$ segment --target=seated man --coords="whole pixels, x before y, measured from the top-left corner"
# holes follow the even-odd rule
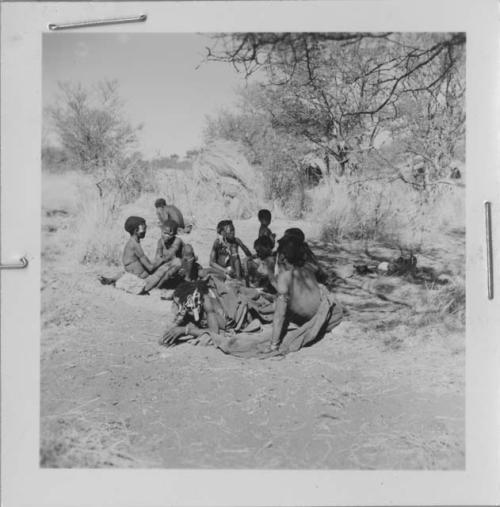
[[[273,322],[272,337],[269,350],[278,350],[285,331],[285,320],[300,326],[314,318],[319,309],[322,297],[321,290],[316,278],[316,274],[307,263],[309,249],[303,239],[286,234],[279,242],[277,253],[277,260],[278,272],[276,281],[277,299]]]
[[[284,231],[284,236],[291,236],[296,237],[299,241],[303,242],[305,250],[305,258],[306,262],[311,268],[314,272],[318,281],[324,285],[328,279],[328,275],[313,252],[305,241],[305,236],[303,232],[300,228],[290,228]]]
[[[213,342],[226,353],[242,357],[263,357],[297,351],[304,346],[314,343],[342,321],[343,311],[326,288],[318,283],[314,271],[307,262],[307,250],[303,240],[293,235],[286,235],[278,241],[277,258],[277,273],[275,282],[277,293],[272,326],[257,334],[244,333],[233,335],[222,333],[212,335]]]
[[[178,265],[179,269],[178,274],[189,281],[197,278],[197,268],[196,259],[192,246],[183,242],[180,238],[176,236],[178,228],[176,222],[169,219],[164,222],[161,227],[161,237],[158,242],[155,258],[155,262],[163,261],[171,266]]]
[[[186,226],[182,212],[175,205],[171,204],[167,204],[165,198],[158,198],[155,202],[156,213],[159,221],[160,226],[170,219],[177,223],[178,231],[180,233],[190,233],[192,225]]]
[[[158,258],[152,263],[145,254],[140,243],[145,236],[147,227],[145,220],[141,217],[131,216],[125,221],[124,228],[131,235],[125,246],[122,258],[125,271],[112,278],[101,277],[101,283],[106,284],[113,284],[118,288],[134,294],[148,294],[153,288],[160,287],[178,272],[181,266],[181,261],[169,262],[162,258]]]

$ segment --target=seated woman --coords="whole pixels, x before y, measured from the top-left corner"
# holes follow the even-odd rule
[[[217,226],[218,236],[214,242],[210,253],[209,268],[200,273],[200,276],[206,276],[211,275],[216,277],[221,280],[231,279],[240,280],[246,280],[247,276],[247,262],[252,256],[251,252],[240,239],[235,236],[235,228],[232,220],[222,220]],[[246,261],[242,263],[239,252],[240,247],[246,256]]]

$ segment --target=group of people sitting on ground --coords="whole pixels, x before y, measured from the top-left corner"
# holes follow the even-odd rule
[[[125,222],[125,229],[130,235],[123,252],[124,271],[111,278],[100,277],[103,284],[112,284],[134,294],[147,294],[152,288],[175,287],[172,297],[176,317],[159,341],[162,345],[171,346],[184,341],[212,344],[229,354],[245,357],[263,357],[295,351],[318,340],[341,321],[343,312],[324,285],[326,274],[306,242],[302,230],[295,228],[288,229],[278,241],[270,229],[271,215],[270,210],[260,210],[258,214],[260,225],[258,236],[254,243],[255,254],[236,236],[232,220],[223,220],[217,224],[217,237],[212,246],[208,268],[202,268],[198,263],[193,248],[176,235],[179,229],[187,230],[181,212],[174,206],[168,206],[163,198],[155,202],[161,230],[154,261],[149,261],[140,244],[146,233],[146,222],[142,217],[131,216]],[[245,255],[244,260],[240,256],[240,249]]]
[[[161,235],[158,241],[155,256],[153,262],[148,258],[141,245],[141,240],[146,237],[147,225],[145,219],[138,216],[131,216],[126,219],[124,226],[130,237],[125,245],[122,258],[124,270],[111,277],[100,276],[101,283],[105,285],[113,284],[118,288],[137,295],[149,294],[152,289],[164,287],[170,281],[191,280],[197,278],[197,271],[198,267],[192,246],[184,242],[177,235],[179,230],[186,232],[190,231],[192,227],[186,227],[183,216],[179,209],[172,205],[167,205],[165,199],[157,199],[155,205],[161,231]]]

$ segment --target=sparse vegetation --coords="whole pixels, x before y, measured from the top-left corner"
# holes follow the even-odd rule
[[[427,423],[436,417],[417,394],[462,396],[465,319],[464,112],[464,34],[299,34],[240,34],[215,36],[207,60],[228,61],[251,74],[259,67],[259,81],[242,89],[237,107],[206,119],[204,146],[147,160],[136,149],[137,128],[127,121],[117,82],[102,83],[88,89],[74,84],[62,84],[60,101],[49,110],[53,128],[59,133],[60,147],[43,146],[42,300],[43,374],[56,387],[44,390],[45,399],[69,408],[74,399],[52,400],[69,388],[57,384],[59,377],[83,398],[101,403],[100,408],[64,412],[60,418],[44,413],[40,457],[42,467],[120,467],[158,466],[157,462],[136,458],[144,443],[116,413],[134,412],[137,431],[151,434],[150,456],[161,449],[160,466],[204,466],[293,467],[416,468],[463,467],[463,428],[434,429]],[[154,296],[135,299],[98,283],[96,274],[120,267],[126,216],[142,215],[150,226],[142,247],[152,255],[158,235],[153,202],[160,196],[179,207],[194,227],[190,237],[201,264],[206,265],[218,220],[234,217],[239,235],[250,246],[258,229],[256,213],[261,206],[273,210],[271,229],[279,235],[288,227],[300,226],[328,274],[328,285],[346,309],[346,319],[331,339],[303,351],[295,361],[259,362],[246,369],[234,358],[188,353],[180,346],[172,359],[156,347],[157,336],[168,314],[167,304]],[[417,263],[410,269],[384,270],[378,266],[414,256]],[[249,421],[258,429],[245,448],[239,429]],[[377,410],[391,405],[393,395],[400,398],[395,419]],[[105,390],[116,391],[128,404],[100,397]],[[449,411],[457,421],[462,417],[460,402],[452,401]],[[430,413],[417,424],[414,400]],[[375,417],[360,424],[359,406]],[[401,421],[420,427],[418,437],[401,425]],[[269,428],[270,414],[286,426]],[[274,388],[287,403],[280,406]],[[206,408],[201,418],[198,404]]]
[[[123,420],[110,420],[92,421],[88,420],[83,413],[60,417],[55,420],[49,418],[44,422],[44,426],[52,426],[51,431],[45,431],[50,436],[42,439],[40,447],[40,466],[44,468],[125,468],[151,466],[155,463],[142,460],[130,454],[130,431]]]

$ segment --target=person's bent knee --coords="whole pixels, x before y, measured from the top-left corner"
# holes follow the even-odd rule
[[[210,297],[205,297],[203,300],[203,307],[205,311],[205,312],[210,313],[214,311],[214,306],[212,301]]]
[[[190,258],[194,256],[194,249],[191,244],[185,244],[183,248],[183,257],[186,258]]]
[[[157,268],[157,270],[153,273],[156,275],[161,276],[167,272],[169,268],[169,263],[165,263],[167,264],[163,264]]]

